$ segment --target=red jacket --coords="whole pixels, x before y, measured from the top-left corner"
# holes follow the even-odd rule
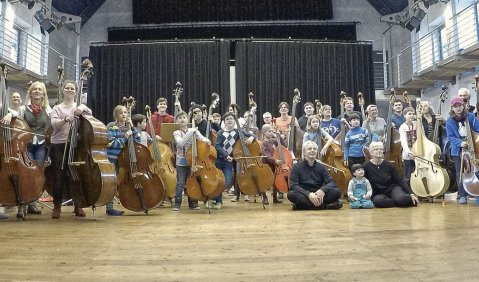
[[[159,135],[160,133],[161,124],[164,123],[172,123],[174,122],[174,118],[173,116],[166,113],[165,115],[161,115],[157,112],[156,112],[152,115],[151,119],[154,129],[156,135]],[[147,124],[146,130],[149,135],[152,136],[149,124]]]

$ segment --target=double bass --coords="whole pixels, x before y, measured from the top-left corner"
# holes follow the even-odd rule
[[[346,194],[349,182],[352,178],[352,175],[349,169],[344,165],[343,158],[343,151],[339,145],[333,142],[327,151],[324,157],[320,157],[320,149],[318,149],[318,159],[320,163],[324,165],[335,182],[343,195]],[[322,121],[322,105],[319,100],[315,100],[316,113]],[[321,144],[327,142],[325,138],[322,137]]]
[[[468,117],[466,115],[465,123],[467,134],[466,141],[468,145],[467,148],[463,148],[461,156],[461,164],[462,170],[461,180],[465,191],[469,194],[473,196],[479,196],[479,133],[474,132],[471,128]],[[476,93],[478,99],[479,97],[479,76],[475,75],[476,85]],[[465,103],[466,112],[470,103]]]
[[[220,100],[219,95],[216,93],[212,93],[212,101],[208,110],[208,113],[207,118],[208,116],[206,134],[208,136],[204,136],[207,138],[212,142],[210,143],[215,144],[216,142],[217,134],[216,130],[214,133],[213,130],[211,128],[211,124],[210,117],[212,116],[213,112],[213,111],[217,106]]]
[[[449,177],[446,170],[439,165],[439,157],[441,153],[440,147],[435,143],[429,140],[426,136],[422,122],[422,108],[420,99],[418,98],[416,103],[417,107],[417,117],[416,140],[412,146],[411,150],[414,154],[415,170],[411,175],[410,184],[413,193],[421,197],[432,197],[441,195],[445,193],[449,187]]]
[[[249,103],[249,107],[248,116],[246,117],[246,121],[244,126],[244,130],[248,132],[253,132],[251,133],[258,137],[259,130],[256,124],[256,113],[257,105],[253,98],[255,96],[254,95],[251,91],[248,95]]]
[[[180,105],[179,107],[179,99],[182,94],[183,90],[181,83],[179,81],[175,84],[175,88],[173,92],[173,96],[175,97],[174,111],[174,115],[175,119],[177,115],[182,110]]]
[[[147,121],[149,125],[152,140],[149,149],[153,158],[153,162],[150,167],[151,170],[160,177],[165,188],[166,196],[170,198],[174,198],[176,193],[176,183],[177,173],[172,161],[174,159],[174,155],[171,148],[164,143],[157,140],[155,130],[152,123],[151,118],[152,115],[150,107],[147,105],[145,108]]]
[[[107,157],[106,149],[108,142],[108,134],[106,126],[91,115],[87,114],[81,114],[78,119],[75,119],[71,122],[69,134],[65,148],[67,154],[64,154],[64,160],[67,156],[68,171],[72,181],[72,185],[71,196],[76,206],[81,208],[92,206],[94,211],[96,207],[105,205],[112,200],[116,192],[116,178],[114,165],[110,163]],[[82,73],[79,88],[76,95],[76,107],[80,106],[83,84],[91,73],[92,67],[91,63],[88,59],[83,62],[85,69]]]
[[[1,126],[0,139],[0,204],[4,206],[17,206],[21,209],[39,198],[43,192],[45,179],[43,173],[42,167],[37,161],[30,158],[27,151],[28,145],[32,140],[33,136],[30,132],[30,128],[24,120],[13,117],[9,126]],[[10,97],[7,93],[6,84],[6,78],[8,71],[5,64],[0,64],[0,76],[1,80],[0,91],[0,96],[2,104],[1,113],[2,117],[8,114]],[[21,212],[23,220],[25,214]]]
[[[368,141],[363,148],[363,153],[365,157],[366,160],[372,159],[369,150],[369,145],[371,144],[372,140],[372,133],[370,127],[370,123],[365,113],[364,106],[365,102],[364,98],[363,93],[359,92],[357,96],[358,96],[358,103],[360,106],[363,122],[364,123],[365,121],[366,125],[366,128],[368,132]]]
[[[298,104],[301,100],[301,95],[299,89],[295,88],[294,91],[293,103],[292,104],[291,120],[287,137],[287,147],[293,154],[296,158],[300,158],[302,154],[302,142],[304,133],[300,129],[296,127],[296,109]]]
[[[196,135],[194,133],[191,147],[186,152],[187,165],[191,167],[191,172],[186,181],[186,192],[188,196],[199,201],[207,201],[221,195],[224,189],[225,183],[225,178],[221,170],[220,170],[214,165],[214,161],[217,155],[214,147],[203,141],[197,140]],[[195,127],[193,118],[193,127]]]
[[[392,118],[394,101],[396,100],[396,92],[393,88],[389,91],[391,95],[389,101],[389,105],[387,123],[385,133],[385,149],[384,154],[385,160],[391,161],[397,171],[400,175],[404,175],[404,166],[402,158],[402,147],[401,145],[399,131],[395,129],[392,125]]]
[[[247,195],[259,195],[271,188],[274,182],[274,177],[272,171],[269,166],[261,161],[259,142],[255,140],[251,144],[247,144],[238,120],[235,116],[235,121],[238,129],[239,139],[235,144],[233,148],[233,158],[237,161],[239,168],[236,173],[237,182],[240,190]],[[263,201],[263,209],[265,207]]]
[[[144,145],[134,142],[132,133],[128,138],[127,146],[123,148],[118,157],[119,172],[118,175],[119,181],[118,188],[119,198],[121,203],[126,209],[137,212],[143,211],[147,216],[149,210],[158,206],[161,202],[165,193],[163,183],[157,174],[153,173],[150,168],[153,162],[149,149]],[[124,96],[122,103],[129,111],[129,117],[131,117],[131,110],[135,103],[134,97],[125,98]],[[131,121],[127,121],[127,131],[132,129]]]
[[[281,164],[275,168],[274,177],[274,182],[275,186],[280,192],[285,193],[289,192],[290,180],[290,176],[293,164],[293,157],[287,147],[283,146],[281,143],[281,138],[279,132],[276,132],[276,138],[278,145],[275,149],[272,156],[275,160],[280,160]]]

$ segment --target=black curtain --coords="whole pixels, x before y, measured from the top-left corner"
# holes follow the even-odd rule
[[[113,119],[112,114],[114,107],[120,103],[122,97],[133,96],[138,101],[134,113],[144,113],[144,107],[148,104],[152,108],[152,112],[156,110],[156,100],[160,97],[168,98],[168,113],[173,112],[174,97],[172,95],[176,82],[181,81],[184,91],[180,101],[184,110],[188,110],[190,102],[208,105],[211,101],[211,95],[214,91],[221,96],[220,107],[225,108],[230,102],[229,64],[230,44],[227,40],[222,42],[174,42],[170,43],[130,44],[98,46],[91,46],[89,55],[94,67],[94,74],[89,81],[88,106],[92,109],[94,116],[106,123]]]
[[[247,104],[248,97],[246,93],[253,92],[256,96],[258,119],[262,121],[261,113],[268,111],[275,117],[279,116],[278,106],[281,101],[287,101],[291,107],[295,87],[301,91],[301,101],[296,110],[298,118],[303,114],[303,104],[318,99],[324,104],[332,105],[333,116],[339,115],[340,111],[339,103],[341,91],[345,91],[348,95],[353,97],[357,107],[357,93],[362,92],[365,96],[365,104],[375,103],[372,50],[372,44],[367,42],[349,43],[315,42],[236,42],[236,90],[237,102],[243,109]]]

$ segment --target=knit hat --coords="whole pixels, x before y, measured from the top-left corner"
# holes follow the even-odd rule
[[[450,105],[453,106],[457,104],[459,104],[463,105],[464,103],[463,99],[460,97],[457,96],[453,97],[450,101]]]

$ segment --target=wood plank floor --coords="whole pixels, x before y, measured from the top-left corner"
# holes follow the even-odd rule
[[[15,210],[9,209],[10,219],[0,221],[0,281],[229,281],[438,281],[452,281],[477,280],[479,229],[479,208],[471,203],[464,206],[453,203],[423,203],[417,208],[393,209],[351,210],[348,205],[338,211],[291,211],[289,204],[269,205],[264,211],[260,203],[246,202],[231,203],[226,196],[224,209],[208,214],[207,210],[193,211],[184,208],[179,212],[172,212],[170,208],[155,209],[147,216],[126,211],[126,216],[114,218],[106,216],[104,207],[97,208],[97,221],[92,221],[91,210],[87,210],[88,217],[84,219],[74,218],[71,207],[64,207],[60,220],[51,220],[51,210],[44,209],[41,216],[29,216],[25,222],[15,219]]]

